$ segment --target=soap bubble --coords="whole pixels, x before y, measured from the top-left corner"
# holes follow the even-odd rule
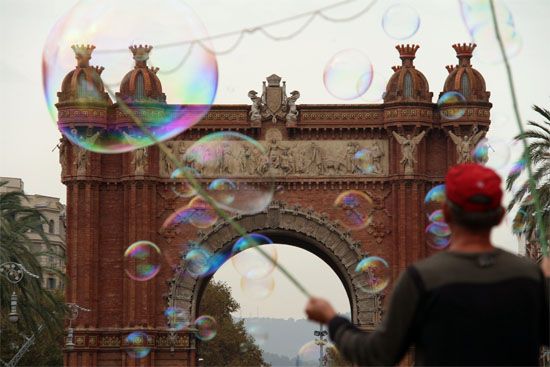
[[[320,354],[319,343],[315,340],[306,343],[299,349],[297,358],[296,362],[296,366],[317,366],[319,363]],[[323,341],[326,361],[323,365],[330,366],[336,366],[341,364],[334,364],[335,362],[339,362],[340,359],[338,350],[333,344],[327,341]]]
[[[418,31],[420,24],[420,17],[417,11],[413,8],[407,5],[401,4],[395,4],[387,9],[382,18],[382,27],[388,36],[395,39],[402,40],[410,38]]]
[[[186,328],[189,324],[189,318],[187,313],[182,308],[176,307],[169,307],[165,310],[164,314],[168,321],[169,327],[173,330],[180,331]]]
[[[255,344],[261,347],[262,346],[266,343],[269,338],[269,334],[267,330],[263,327],[261,325],[257,324],[253,323],[255,324],[247,324],[246,326],[246,330],[248,334],[254,338],[254,340]]]
[[[234,245],[232,251],[232,262],[236,270],[245,277],[251,279],[257,279],[265,277],[274,270],[277,259],[277,250],[272,244],[272,240],[262,234],[252,233],[238,239]],[[254,248],[261,245],[265,245],[258,249]]]
[[[138,281],[148,281],[157,275],[160,269],[161,251],[157,245],[149,241],[140,240],[134,243],[127,248],[124,254],[124,265],[126,274],[132,279]]]
[[[505,140],[494,138],[482,138],[471,152],[472,160],[476,163],[481,164],[494,170],[499,170],[508,164],[511,154],[511,143]]]
[[[159,0],[152,6],[147,0],[120,0],[109,2],[81,0],[62,17],[52,29],[44,46],[42,58],[43,84],[46,102],[54,121],[58,122],[58,128],[71,142],[89,150],[100,153],[120,153],[144,147],[172,138],[200,121],[207,113],[215,97],[218,78],[217,64],[215,55],[189,41],[203,39],[208,36],[204,26],[192,9],[179,0]],[[152,50],[143,47],[133,50],[139,69],[133,69],[132,53],[127,48],[132,45],[147,45],[154,41]],[[138,118],[155,138],[148,136],[134,122],[134,118]],[[113,106],[114,96],[107,94],[107,88],[116,93],[123,105]],[[92,51],[92,64],[106,67],[101,71],[88,65],[87,61]],[[91,48],[77,47],[74,52],[70,46],[88,44],[96,46],[95,52]],[[140,88],[139,85],[153,86],[154,94]],[[78,55],[81,68],[75,70],[75,51]],[[158,76],[162,85],[162,91],[156,80]],[[144,66],[157,67],[161,69],[148,69]],[[159,22],[154,22],[150,19],[163,19]],[[58,113],[55,106],[59,100]]]
[[[218,219],[218,216],[215,210],[207,201],[200,197],[195,197],[185,206],[177,210],[168,217],[164,222],[162,226],[163,229],[173,226],[189,224],[202,229],[208,228],[215,224]]]
[[[271,167],[271,161],[267,150],[255,140],[245,135],[235,132],[225,131],[210,134],[200,139],[187,149],[183,160],[188,163],[200,173],[203,178],[214,178],[216,182],[223,183],[218,191],[216,187],[204,188],[220,208],[225,210],[241,214],[254,214],[263,211],[271,201],[274,193],[274,181],[270,179]],[[246,176],[262,177],[262,182],[247,182],[235,179],[232,177],[248,177]]]
[[[274,277],[270,275],[263,278],[257,279],[250,278],[246,277],[242,277],[240,283],[243,294],[248,297],[254,299],[258,300],[262,300],[268,298],[272,293],[275,287],[275,282]]]
[[[386,93],[387,82],[390,76],[383,73],[378,72],[373,74],[373,79],[370,86],[366,92],[360,97],[361,101],[371,104],[377,104],[382,103]],[[361,85],[362,84],[358,83],[358,92],[360,92]]]
[[[353,161],[356,167],[364,174],[371,174],[379,172],[377,168],[373,159],[373,149],[369,147],[358,150],[353,157]]]
[[[375,256],[371,256],[363,259],[358,263],[354,271],[361,276],[362,280],[360,287],[363,291],[373,294],[378,293],[385,289],[389,282],[390,271],[388,263],[382,258]]]
[[[148,340],[148,335],[145,333],[140,331],[136,331],[127,335],[125,339],[125,344],[127,345],[126,350],[128,355],[132,358],[136,359],[140,359],[146,357],[150,353],[151,349],[148,345],[149,345]]]
[[[424,209],[428,216],[429,216],[437,210],[441,210],[446,199],[445,188],[445,184],[440,184],[430,189],[426,195],[424,201]]]
[[[368,89],[372,81],[373,69],[370,59],[360,51],[355,49],[348,49],[339,52],[331,58],[325,67],[324,72],[324,81],[325,87],[330,94],[337,98],[345,100],[349,100],[357,98],[364,94]]]
[[[203,277],[215,273],[227,260],[229,256],[228,254],[220,252],[214,254],[202,247],[194,247],[189,250],[185,256],[186,270],[192,277]]]
[[[442,209],[438,209],[431,213],[428,218],[430,222],[441,222],[441,223],[445,222],[444,214]]]
[[[496,36],[491,11],[490,0],[460,0],[462,17],[465,24],[473,40],[478,46],[476,50],[481,60],[487,63],[497,63],[503,61],[501,51]],[[504,2],[500,1],[495,3],[495,10],[501,36],[507,58],[511,58],[517,55],[521,50],[523,42],[521,37],[516,29],[513,15]]]
[[[188,175],[198,179],[200,176],[198,172],[194,169],[190,167],[184,167],[182,168],[178,168],[173,171],[170,178],[175,181],[172,187],[172,190],[177,196],[187,198],[192,197],[196,195],[196,190],[187,179]]]
[[[465,113],[466,109],[465,110],[466,101],[465,97],[461,93],[454,91],[450,91],[445,93],[440,96],[437,103],[441,115],[444,120],[456,120],[462,117]]]
[[[508,176],[509,175],[510,176],[515,175],[513,176],[519,175],[524,171],[526,164],[526,159],[522,158],[514,163],[510,169]]]
[[[436,249],[444,249],[450,244],[450,240],[451,232],[449,227],[446,223],[442,222],[434,222],[429,224],[426,228],[427,244]]]
[[[366,193],[356,190],[348,190],[350,191],[345,191],[338,195],[334,203],[336,210],[336,217],[342,224],[345,227],[352,230],[357,230],[362,229],[369,225],[372,219],[373,201]]]
[[[204,315],[197,318],[194,323],[196,330],[195,334],[196,338],[202,341],[209,341],[213,339],[217,334],[217,323],[215,319],[211,316],[207,315]]]

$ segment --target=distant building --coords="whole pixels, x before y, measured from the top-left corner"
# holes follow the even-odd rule
[[[36,194],[32,195],[26,194],[28,201],[23,201],[23,205],[38,209],[46,218],[48,222],[44,224],[44,230],[50,242],[50,248],[46,245],[40,236],[35,233],[30,233],[29,237],[32,243],[31,251],[45,253],[38,256],[39,263],[44,267],[43,278],[43,287],[47,289],[56,290],[62,290],[64,286],[62,277],[59,275],[65,273],[65,262],[64,258],[66,250],[65,236],[65,205],[61,204],[59,198]],[[7,182],[5,185],[0,187],[0,193],[15,191],[24,191],[24,184],[21,178],[0,177],[0,182]]]

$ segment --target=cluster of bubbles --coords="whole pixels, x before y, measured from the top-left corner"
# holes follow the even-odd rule
[[[142,282],[147,281],[155,277],[160,270],[161,264],[161,252],[158,246],[152,242],[143,240],[140,240],[130,245],[124,253],[124,268],[127,276],[136,281],[140,281]]]
[[[87,123],[75,122],[64,122],[57,127],[71,142],[89,150],[100,153],[120,153],[144,147],[172,138],[200,121],[208,111],[215,97],[218,79],[217,61],[214,55],[201,47],[194,47],[184,42],[207,37],[206,29],[192,9],[179,0],[158,0],[152,8],[146,0],[121,0],[104,4],[89,0],[82,0],[57,22],[48,37],[44,47],[42,61],[44,94],[47,104],[54,121],[58,121],[55,107],[58,89],[68,71],[75,68],[75,55],[71,47],[83,42],[97,46],[93,56],[93,64],[107,67],[100,73],[93,70],[87,77],[86,84],[80,87],[85,95],[79,95],[75,103],[92,106],[110,102],[108,97],[101,92],[102,86],[107,87],[112,101],[116,98],[113,91],[118,91],[121,81],[129,69],[130,45],[147,44],[151,40],[155,40],[149,62],[150,66],[159,68],[157,73],[162,83],[162,91],[169,97],[168,103],[182,105],[178,108],[174,105],[166,106],[148,101],[137,103],[129,102],[126,106],[136,116],[149,116],[142,121],[151,135],[146,134],[133,122],[124,126],[111,126],[106,123],[91,126]],[[164,20],[161,22],[150,22],[151,17]],[[148,61],[146,56],[140,61]]]
[[[446,199],[445,190],[445,184],[440,184],[429,190],[424,199],[424,208],[429,221],[425,231],[427,244],[434,249],[440,250],[449,246],[451,233],[449,226],[444,220],[443,205]]]
[[[488,63],[496,63],[504,61],[499,47],[494,29],[490,1],[488,0],[460,0],[461,10],[463,21],[467,28],[473,40],[478,46],[478,52],[480,59]],[[522,45],[522,39],[516,29],[514,20],[511,12],[503,1],[494,2],[497,21],[502,40],[507,58],[511,58],[517,55],[521,51]]]

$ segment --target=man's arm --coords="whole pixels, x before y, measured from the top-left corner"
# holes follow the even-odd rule
[[[413,324],[420,299],[420,292],[419,285],[421,281],[416,269],[412,267],[401,275],[397,282],[390,301],[389,307],[382,323],[378,329],[373,332],[363,332],[346,319],[337,316],[330,319],[329,326],[330,337],[335,343],[342,356],[355,364],[363,366],[368,365],[394,365],[399,362],[406,352],[412,341]],[[306,311],[311,319],[322,322],[326,320],[319,319],[316,308],[323,308],[318,304],[325,301],[313,299]],[[325,310],[325,315],[331,316],[330,310]]]

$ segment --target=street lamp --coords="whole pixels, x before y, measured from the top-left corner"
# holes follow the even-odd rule
[[[73,350],[75,345],[74,342],[74,330],[72,327],[72,321],[76,320],[78,316],[79,311],[81,311],[90,312],[91,310],[78,305],[79,304],[73,303],[66,303],[69,308],[71,312],[71,316],[69,318],[69,326],[67,330],[67,336],[65,346],[67,350]]]
[[[23,278],[25,274],[35,278],[39,278],[39,276],[34,274],[30,272],[21,264],[13,262],[8,262],[0,264],[0,275],[4,276],[11,284],[18,284]],[[19,314],[17,308],[18,303],[16,291],[14,290],[11,296],[10,301],[10,312],[8,315],[8,320],[14,323],[19,320]]]
[[[324,350],[325,345],[328,344],[326,337],[328,335],[328,331],[323,329],[323,325],[321,323],[319,331],[314,331],[314,336],[319,337],[315,339],[315,344],[319,346],[320,350],[319,365],[319,367],[323,367],[325,365]]]

